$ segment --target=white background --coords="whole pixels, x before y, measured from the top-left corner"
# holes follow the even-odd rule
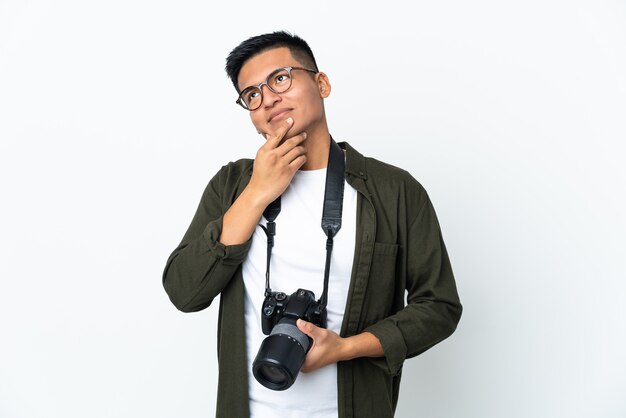
[[[222,68],[231,48],[250,36],[282,28],[305,37],[334,87],[326,105],[331,132],[339,140],[348,140],[360,151],[409,170],[428,190],[439,215],[465,311],[456,334],[405,366],[397,417],[437,418],[582,417],[622,418],[626,416],[626,198],[625,141],[626,137],[626,3],[622,1],[503,1],[333,2],[238,2],[117,0],[93,1],[0,0],[0,418],[77,417],[213,417],[216,388],[216,304],[201,313],[183,314],[173,308],[161,286],[161,275],[166,259],[186,230],[206,183],[224,162],[253,155],[261,143],[246,114],[234,104],[236,94]]]

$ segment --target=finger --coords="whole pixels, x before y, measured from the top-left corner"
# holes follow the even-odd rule
[[[277,130],[266,135],[267,140],[266,145],[272,148],[276,148],[280,143],[289,129],[290,129],[293,124],[293,119],[290,117],[283,122],[278,128]]]
[[[306,148],[303,146],[295,146],[295,147],[287,151],[282,158],[287,162],[287,164],[291,163],[294,160],[300,156],[305,155],[306,155]]]
[[[314,338],[317,333],[317,327],[311,323],[308,322],[301,319],[298,319],[296,324],[300,330],[301,331],[307,335],[314,339],[316,338]]]
[[[283,141],[277,148],[280,154],[284,155],[288,154],[291,150],[300,145],[306,140],[307,136],[307,132],[301,132],[300,134],[290,137]]]
[[[310,361],[306,359],[302,366],[300,370],[300,371],[304,373],[308,373],[313,370],[310,366]]]
[[[306,155],[303,154],[296,158],[290,163],[289,162],[289,167],[291,167],[294,172],[294,173],[298,170],[306,163],[307,159]]]

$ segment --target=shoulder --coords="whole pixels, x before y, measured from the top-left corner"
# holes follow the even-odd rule
[[[242,173],[247,172],[252,169],[253,164],[255,160],[248,158],[243,158],[236,161],[229,162],[221,167],[220,173],[226,172],[235,174],[236,173]]]
[[[242,187],[242,184],[247,184],[251,176],[253,164],[254,160],[246,158],[230,162],[222,166],[208,183],[204,193],[205,197],[212,195],[219,195],[228,199],[232,198],[232,194]]]
[[[345,143],[347,166],[347,171],[351,174],[363,179],[368,188],[376,190],[380,192],[397,193],[399,189],[411,192],[411,193],[426,196],[426,191],[420,182],[413,177],[413,175],[406,170],[372,157],[364,156],[347,143]]]
[[[371,157],[366,157],[366,164],[368,175],[371,175],[373,181],[383,182],[391,184],[402,184],[407,183],[418,188],[423,189],[423,187],[413,176],[413,175],[406,170],[388,163],[379,160]]]
[[[218,172],[215,175],[212,182],[217,181],[220,183],[231,183],[236,181],[241,178],[245,175],[251,175],[254,159],[244,158],[236,161],[232,161],[222,166]]]

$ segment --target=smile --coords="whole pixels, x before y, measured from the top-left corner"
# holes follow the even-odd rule
[[[271,122],[275,120],[280,120],[285,118],[286,116],[292,109],[281,109],[276,111],[271,114],[269,119],[268,122]]]

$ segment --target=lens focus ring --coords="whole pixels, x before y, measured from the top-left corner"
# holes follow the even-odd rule
[[[272,330],[270,335],[274,335],[281,334],[290,337],[298,342],[303,348],[306,354],[309,347],[309,340],[308,336],[300,331],[297,326],[289,323],[280,323],[276,324]]]

